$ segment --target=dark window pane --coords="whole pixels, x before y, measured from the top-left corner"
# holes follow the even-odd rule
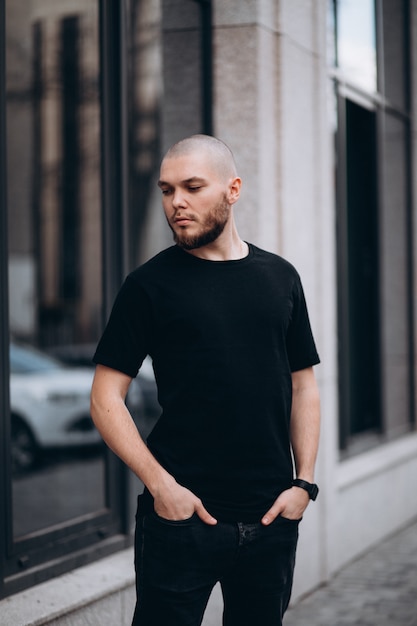
[[[380,427],[379,345],[378,244],[377,166],[376,155],[376,114],[346,100],[347,209],[347,250],[349,262],[347,287],[348,291],[349,342],[350,420],[350,435]]]

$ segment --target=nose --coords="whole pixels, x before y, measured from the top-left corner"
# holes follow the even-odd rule
[[[186,202],[184,194],[182,190],[180,189],[176,189],[173,194],[172,199],[172,206],[176,209],[185,208],[186,204]]]

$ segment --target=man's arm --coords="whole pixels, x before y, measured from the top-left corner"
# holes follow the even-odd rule
[[[172,475],[167,472],[158,462],[149,450],[141,437],[131,416],[125,404],[127,392],[132,379],[125,374],[99,364],[96,369],[91,395],[91,415],[95,425],[106,443],[146,485],[154,498],[154,505],[156,513],[162,517],[172,520],[188,519],[195,511],[203,521],[209,524],[215,524],[216,520],[207,512],[199,498],[190,491],[177,483]]]
[[[308,482],[314,482],[314,470],[318,449],[320,425],[320,405],[318,387],[312,367],[292,373],[293,394],[290,429],[291,439],[297,477]],[[293,487],[281,493],[271,508],[262,519],[263,524],[271,523],[278,515],[291,519],[300,519],[309,502],[309,495],[303,488]]]

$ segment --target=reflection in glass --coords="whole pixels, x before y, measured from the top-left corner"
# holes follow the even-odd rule
[[[89,414],[89,397],[92,380],[92,370],[66,367],[58,361],[28,347],[13,342],[10,347],[10,378],[12,425],[12,461],[15,474],[34,469],[43,450],[57,448],[81,447],[100,443],[100,436],[94,427]]]
[[[201,3],[188,0],[132,0],[129,4],[127,40],[130,53],[128,57],[127,103],[128,121],[128,174],[129,218],[127,256],[129,267],[132,269],[170,244],[172,240],[162,209],[160,195],[157,185],[161,157],[165,150],[176,141],[190,134],[202,132],[202,114]]]
[[[377,87],[376,43],[375,26],[375,15],[374,0],[337,0],[337,53],[338,65],[348,80],[369,92],[375,92]]]
[[[326,24],[327,32],[326,45],[327,43],[326,52],[326,56],[328,65],[332,67],[337,65],[336,44],[336,0],[327,0],[327,5]]]
[[[8,0],[6,6],[7,137],[11,367],[11,406],[13,462],[13,529],[16,537],[104,508],[105,504],[103,447],[89,417],[89,392],[93,371],[91,366],[81,368],[99,335],[101,324],[101,227],[98,2],[92,0],[59,2]],[[70,368],[46,354],[53,353],[74,364]]]

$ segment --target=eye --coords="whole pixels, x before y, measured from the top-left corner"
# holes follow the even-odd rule
[[[172,190],[169,188],[161,188],[162,195],[166,196],[166,195],[170,194]]]
[[[192,186],[188,187],[188,189],[190,192],[196,192],[202,188],[201,186]]]

